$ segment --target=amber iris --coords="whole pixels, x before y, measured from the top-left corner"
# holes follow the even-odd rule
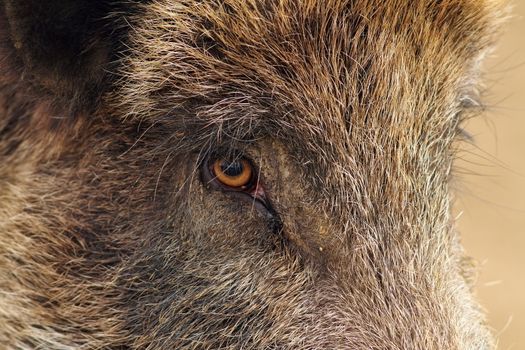
[[[251,164],[246,159],[241,159],[233,161],[228,161],[224,159],[216,159],[213,164],[213,172],[217,180],[224,185],[229,187],[242,189],[245,187],[250,185],[252,181],[253,171]]]

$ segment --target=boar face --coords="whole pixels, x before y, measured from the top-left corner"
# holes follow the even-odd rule
[[[469,287],[470,266],[462,251],[450,212],[452,167],[461,121],[479,107],[475,77],[501,16],[499,7],[490,0],[402,1],[344,0],[240,0],[78,1],[5,1],[0,18],[0,293],[0,343],[13,349],[493,349],[493,342]]]

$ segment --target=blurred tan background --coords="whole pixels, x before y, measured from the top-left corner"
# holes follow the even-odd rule
[[[489,322],[498,338],[499,350],[525,350],[525,344],[525,0],[511,0],[514,5],[511,18],[496,50],[485,65],[485,80],[488,91],[484,101],[488,106],[488,111],[481,117],[469,121],[465,128],[474,136],[475,146],[464,145],[457,166],[459,177],[456,211],[460,215],[459,226],[467,252],[477,260],[480,268],[477,291],[478,297],[488,313]]]

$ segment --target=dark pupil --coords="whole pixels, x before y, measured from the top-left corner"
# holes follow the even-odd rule
[[[230,177],[236,177],[242,174],[243,170],[243,165],[242,163],[238,161],[230,162],[223,161],[221,164],[221,169],[223,173]]]

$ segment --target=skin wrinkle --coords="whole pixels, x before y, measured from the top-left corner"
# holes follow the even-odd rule
[[[463,252],[450,212],[452,171],[463,119],[480,110],[478,77],[481,60],[491,48],[506,11],[499,2],[486,0],[356,0],[212,0],[163,0],[101,1],[91,8],[89,0],[47,2],[5,0],[0,7],[0,263],[0,346],[9,349],[347,349],[494,349],[495,343],[471,289],[473,266]],[[234,158],[243,156],[253,161],[272,206],[270,215],[251,201],[216,189],[203,181],[202,168],[215,158]]]

